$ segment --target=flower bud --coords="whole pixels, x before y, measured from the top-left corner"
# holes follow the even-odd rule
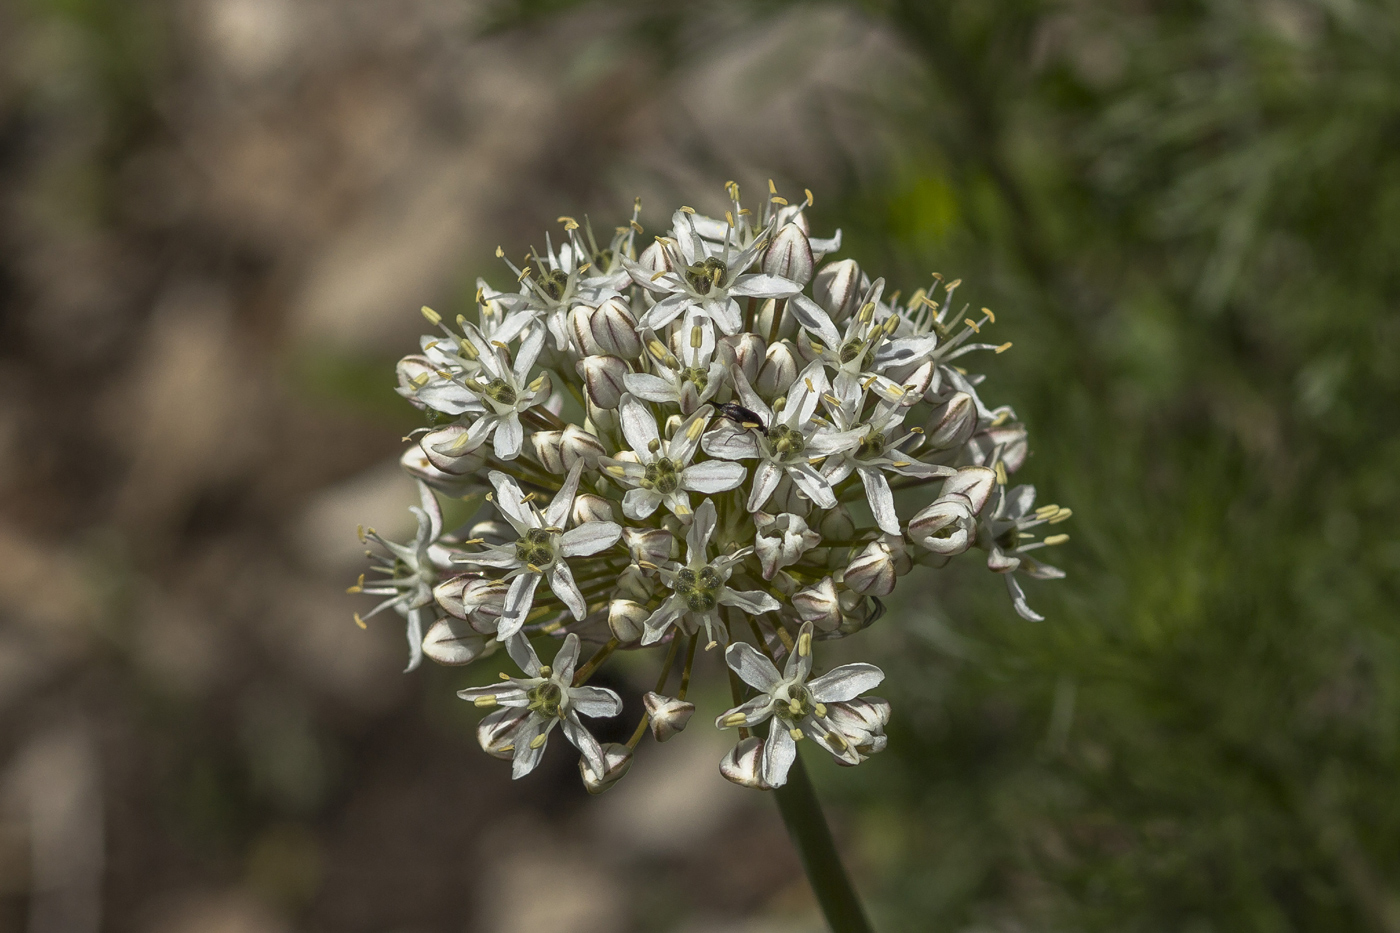
[[[469,432],[468,426],[455,423],[440,427],[423,435],[419,441],[420,447],[432,465],[442,472],[458,476],[479,473],[486,461],[486,451],[479,445],[474,448],[467,447]]]
[[[447,616],[440,619],[430,627],[423,640],[422,647],[424,654],[437,663],[450,666],[465,665],[482,655],[486,648],[486,639],[474,630],[466,620]]]
[[[739,335],[723,338],[720,344],[728,356],[726,363],[737,365],[752,386],[764,361],[766,347],[763,338],[754,333],[744,333]]]
[[[605,453],[605,448],[599,439],[579,426],[571,424],[561,431],[535,431],[530,436],[537,457],[546,470],[557,475],[565,475],[580,458],[589,469],[596,469],[599,457]]]
[[[777,233],[764,255],[762,266],[764,273],[780,276],[805,286],[812,278],[814,270],[814,261],[811,247],[807,236],[799,226],[793,223],[787,223]]]
[[[637,264],[645,272],[654,274],[663,271],[672,271],[671,263],[667,253],[659,242],[653,240],[642,252],[638,257]]]
[[[823,511],[818,528],[819,533],[823,539],[834,541],[849,541],[855,535],[855,525],[854,520],[849,510],[844,503],[838,503],[835,508]]]
[[[883,542],[876,541],[869,544],[859,551],[846,568],[844,580],[846,586],[853,591],[863,595],[884,596],[894,591],[896,579],[896,568],[889,549]]]
[[[650,599],[654,591],[653,584],[641,567],[635,564],[629,564],[619,576],[616,588],[616,595],[620,598],[628,599],[643,603]]]
[[[857,263],[852,258],[827,264],[816,276],[812,286],[814,298],[830,315],[834,323],[840,324],[857,310],[864,288],[862,281],[864,277]]]
[[[592,521],[614,521],[615,517],[611,500],[589,493],[581,493],[576,496],[572,506],[571,513],[572,522],[576,525]]]
[[[644,697],[644,703],[650,718],[651,731],[658,742],[663,742],[684,729],[695,710],[695,705],[690,702],[662,695],[655,692],[647,692]]]
[[[757,532],[755,543],[755,551],[761,562],[763,579],[770,581],[778,570],[797,562],[805,552],[816,546],[821,540],[821,535],[811,530],[804,518],[787,512],[776,516],[760,511],[753,516]]]
[[[509,760],[513,757],[515,737],[529,713],[524,709],[505,708],[496,710],[482,719],[477,728],[477,738],[482,749],[493,757]]]
[[[886,700],[876,697],[860,697],[852,700],[828,704],[828,719],[841,735],[863,756],[871,755],[883,750],[887,744],[884,728],[890,718],[890,704]]]
[[[614,599],[609,602],[608,617],[608,625],[613,635],[620,643],[629,644],[637,642],[645,632],[644,624],[651,612],[641,603],[628,599]]]
[[[962,446],[971,436],[977,425],[977,413],[974,401],[968,393],[957,392],[935,410],[930,417],[926,431],[926,443],[932,450],[948,450]]]
[[[432,593],[440,607],[454,617],[468,621],[473,629],[484,634],[494,633],[504,608],[505,599],[510,585],[507,581],[491,580],[471,575],[462,575],[440,583]]]
[[[452,497],[462,497],[474,488],[481,485],[481,481],[477,475],[460,476],[444,472],[433,465],[419,446],[410,446],[400,458],[400,465],[409,475],[426,483],[432,488]]]
[[[768,347],[763,364],[760,368],[753,386],[757,393],[766,399],[771,400],[788,392],[799,371],[799,361],[791,344],[786,341],[780,341]]]
[[[933,553],[945,556],[951,556],[965,552],[975,539],[975,519],[967,496],[955,493],[937,500],[919,512],[910,520],[908,528],[910,539]]]
[[[996,447],[1001,447],[1000,459],[1008,473],[1014,473],[1024,464],[1029,452],[1027,433],[1024,423],[1014,422],[1000,427],[992,428],[973,437],[971,446],[977,459],[984,463]]]
[[[594,795],[603,793],[624,776],[632,764],[633,750],[623,743],[603,743],[601,747],[605,769],[605,773],[600,776],[593,774],[585,759],[580,758],[579,763],[580,773],[586,790]]]
[[[623,299],[614,297],[605,301],[596,308],[577,306],[569,313],[569,321],[575,342],[584,356],[611,355],[626,359],[636,359],[642,353],[642,344],[637,332],[637,320]]]
[[[996,475],[995,471],[985,467],[974,466],[962,468],[955,474],[944,481],[939,498],[949,497],[955,494],[964,496],[968,501],[971,511],[975,515],[981,512],[995,487]]]
[[[876,597],[867,597],[848,589],[841,589],[838,600],[841,612],[841,621],[831,637],[845,637],[860,631],[877,621],[884,614],[884,607]]]
[[[673,537],[667,530],[660,529],[625,527],[623,531],[623,540],[631,553],[633,560],[638,562],[645,561],[658,565],[670,560]]]
[[[627,364],[622,359],[612,356],[595,355],[584,358],[577,365],[577,369],[584,381],[589,400],[597,407],[606,410],[616,409],[625,390],[624,377],[629,371]]]
[[[819,631],[828,632],[835,630],[840,624],[842,616],[836,585],[830,576],[824,578],[816,584],[803,588],[792,595],[791,604],[803,621],[811,621]]]
[[[761,765],[763,754],[763,740],[755,736],[740,740],[723,758],[719,767],[721,774],[730,781],[738,785],[755,789],[767,790],[772,788],[761,778]]]

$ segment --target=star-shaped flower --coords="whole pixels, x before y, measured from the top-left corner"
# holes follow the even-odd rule
[[[759,764],[759,777],[768,787],[782,786],[796,757],[796,742],[808,736],[843,763],[857,764],[862,755],[833,719],[833,707],[852,700],[881,683],[885,676],[879,668],[867,663],[844,664],[808,682],[812,666],[813,625],[809,621],[803,625],[781,675],[774,663],[747,643],[737,641],[726,650],[726,663],[744,682],[760,691],[759,695],[721,715],[716,721],[717,728],[752,727],[772,720]]]
[[[516,780],[531,772],[542,759],[549,736],[555,726],[560,724],[567,739],[580,751],[590,771],[601,780],[607,770],[602,746],[580,721],[580,714],[592,718],[613,717],[623,710],[620,696],[608,688],[572,685],[580,648],[578,635],[569,634],[550,665],[542,665],[531,644],[521,635],[507,642],[507,650],[526,676],[459,691],[457,695],[481,708],[495,709],[479,724],[478,736],[484,750],[492,754],[513,759],[512,776]]]

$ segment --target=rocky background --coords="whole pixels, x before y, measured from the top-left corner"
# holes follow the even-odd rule
[[[1023,477],[1075,511],[1066,583],[1031,592],[1047,623],[1020,622],[995,578],[970,565],[921,582],[850,650],[887,667],[897,718],[889,751],[856,771],[814,768],[851,862],[884,930],[1400,930],[1400,623],[1396,622],[1400,428],[1400,11],[1393,2],[1051,3],[681,4],[384,0],[12,0],[0,12],[0,929],[40,933],[280,933],[284,931],[808,931],[822,928],[770,799],[726,785],[715,770],[723,740],[699,729],[644,755],[621,786],[589,800],[565,754],[522,783],[474,747],[473,714],[451,692],[481,675],[435,668],[404,677],[402,633],[392,621],[358,630],[344,589],[362,566],[356,523],[401,530],[413,489],[393,463],[416,414],[392,392],[392,364],[422,329],[417,307],[465,308],[479,273],[506,282],[490,255],[539,243],[561,213],[617,223],[640,195],[647,229],[660,229],[672,204],[719,205],[724,181],[814,189],[818,232],[841,226],[859,259],[913,289],[934,269],[964,279],[970,302],[996,308],[1017,348],[994,363],[992,403],[1012,402],[1029,424],[1036,456]]]

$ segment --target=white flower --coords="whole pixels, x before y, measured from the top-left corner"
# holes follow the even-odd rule
[[[716,728],[752,727],[771,720],[759,767],[760,780],[772,787],[783,786],[796,755],[796,741],[809,736],[839,760],[854,764],[861,760],[859,751],[831,718],[832,708],[877,686],[885,676],[876,666],[864,662],[842,665],[811,681],[813,625],[805,622],[781,675],[773,662],[746,643],[735,643],[726,650],[726,663],[743,681],[759,691],[759,695],[721,715],[716,721]]]
[[[778,570],[795,563],[808,551],[821,542],[822,536],[811,529],[803,517],[790,513],[784,513],[774,516],[760,510],[753,515],[756,529],[755,550],[760,562],[764,579],[771,580]]]
[[[671,268],[655,274],[634,263],[626,265],[636,283],[661,299],[640,320],[641,327],[658,330],[685,313],[688,321],[695,320],[711,323],[726,335],[734,335],[743,330],[743,317],[736,298],[786,298],[800,293],[802,286],[787,279],[765,273],[745,273],[755,262],[766,244],[763,236],[741,249],[731,247],[731,237],[716,245],[700,237],[690,213],[677,211],[673,220],[672,237],[659,241]]]
[[[363,627],[365,620],[391,607],[408,621],[406,630],[410,651],[410,659],[405,671],[415,670],[422,662],[422,645],[426,624],[438,618],[439,614],[432,594],[440,574],[451,566],[452,552],[437,541],[442,535],[443,522],[441,509],[428,485],[418,481],[420,507],[410,507],[419,524],[413,543],[401,545],[387,540],[370,528],[361,536],[373,541],[388,552],[388,557],[375,556],[376,564],[370,571],[384,574],[382,578],[367,582],[362,574],[357,584],[349,588],[348,592],[387,597],[364,616],[355,615],[355,621]]]
[[[696,631],[700,623],[705,627],[711,645],[728,643],[727,628],[719,616],[719,606],[730,606],[753,616],[778,610],[781,606],[774,597],[762,591],[739,591],[726,586],[734,567],[751,554],[752,548],[743,548],[710,561],[707,551],[716,523],[716,510],[712,500],[707,499],[696,511],[687,535],[687,559],[684,565],[673,562],[657,571],[673,592],[646,620],[642,645],[655,644],[674,625],[680,624],[687,632]]]
[[[601,780],[609,771],[602,747],[579,719],[580,714],[594,718],[615,717],[622,709],[621,699],[612,689],[572,685],[580,647],[578,635],[569,634],[549,667],[541,665],[535,650],[522,635],[507,641],[507,650],[526,676],[459,691],[458,696],[482,708],[499,708],[484,718],[478,733],[484,749],[513,758],[512,777],[517,780],[532,771],[542,759],[549,735],[556,725],[561,725],[566,738],[580,751],[591,772]]]
[[[829,482],[812,464],[857,442],[858,433],[833,431],[815,422],[812,417],[827,384],[821,361],[815,361],[793,382],[793,394],[776,414],[755,392],[737,367],[731,371],[741,404],[761,419],[761,423],[749,428],[726,419],[702,439],[703,450],[712,457],[733,460],[758,458],[760,462],[755,469],[747,504],[749,512],[757,512],[770,498],[785,474],[819,507],[826,509],[836,507],[837,499]]]
[[[911,431],[895,438],[908,411],[907,407],[882,400],[864,424],[848,425],[841,422],[851,420],[850,408],[838,406],[834,412],[840,427],[854,431],[860,437],[856,444],[837,451],[823,463],[822,474],[833,487],[855,472],[859,475],[878,526],[887,534],[901,534],[901,526],[895,507],[893,493],[884,472],[922,479],[951,475],[954,468],[921,462],[902,452],[899,447],[918,436]],[[863,407],[858,402],[855,411]]]
[[[497,628],[497,638],[504,642],[519,632],[532,606],[536,589],[541,579],[546,579],[555,597],[567,607],[575,619],[582,620],[587,612],[587,607],[565,558],[593,556],[621,539],[622,528],[612,521],[588,522],[565,532],[584,463],[580,461],[575,463],[560,489],[543,512],[533,505],[533,495],[526,497],[513,479],[497,470],[488,475],[496,491],[496,504],[519,536],[514,544],[496,545],[483,551],[458,558],[458,562],[509,570],[505,578],[512,581]]]
[[[605,470],[629,488],[623,499],[623,513],[629,519],[640,520],[651,516],[662,503],[681,520],[689,520],[692,514],[689,493],[714,494],[736,488],[742,484],[747,474],[746,468],[736,463],[714,460],[691,464],[712,410],[708,405],[697,411],[678,427],[669,441],[661,441],[656,421],[648,406],[625,394],[618,409],[621,427],[636,459],[602,458],[600,462]]]
[[[978,544],[988,549],[988,569],[1003,574],[1017,614],[1031,621],[1042,621],[1043,617],[1030,608],[1015,573],[1020,571],[1036,579],[1060,579],[1066,575],[1063,570],[1030,557],[1029,552],[1048,546],[1054,546],[1068,540],[1068,535],[1058,534],[1037,540],[1027,530],[1047,523],[1056,524],[1068,519],[1072,512],[1057,505],[1048,505],[1032,510],[1036,494],[1033,486],[1022,485],[1008,491],[1003,483],[998,483],[984,512],[978,535]]]
[[[631,394],[646,401],[659,404],[677,404],[682,414],[690,415],[718,392],[723,385],[726,372],[724,364],[714,358],[716,340],[712,330],[696,325],[691,328],[688,346],[681,352],[686,359],[683,364],[652,335],[647,344],[655,373],[629,373],[624,378],[624,385]]]

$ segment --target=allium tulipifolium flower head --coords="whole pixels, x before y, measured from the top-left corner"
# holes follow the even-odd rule
[[[868,694],[885,676],[874,664],[820,665],[820,644],[862,630],[883,615],[882,601],[915,566],[939,567],[968,550],[985,552],[989,570],[1002,574],[1018,614],[1036,621],[1016,574],[1049,580],[1064,574],[1031,554],[1068,537],[1038,531],[1071,517],[1068,508],[1034,505],[1035,489],[1008,483],[1028,455],[1026,432],[1010,407],[989,408],[962,357],[1010,347],[980,341],[994,314],[953,308],[957,282],[935,281],[902,300],[851,260],[829,261],[841,238],[814,239],[807,220],[812,195],[793,205],[773,191],[757,213],[743,207],[735,184],[722,220],[678,209],[666,234],[644,242],[636,214],[605,243],[567,217],[561,242],[507,264],[518,286],[511,292],[478,283],[476,321],[423,312],[436,331],[398,365],[398,391],[428,418],[400,462],[419,483],[418,534],[402,545],[368,531],[375,576],[350,588],[382,599],[367,617],[391,607],[406,620],[411,671],[423,658],[463,666],[504,647],[521,675],[461,690],[460,696],[487,710],[477,734],[485,752],[511,760],[516,779],[538,766],[555,725],[579,752],[583,784],[597,794],[623,777],[645,732],[663,742],[686,728],[696,707],[686,698],[697,651],[722,650],[732,676],[733,704],[714,724],[740,736],[719,770],[736,783],[765,790],[785,783],[799,742],[807,738],[843,764],[856,765],[885,746],[890,704]],[[660,667],[630,741],[601,743],[584,722],[620,715],[621,697],[588,681],[617,649],[654,652]],[[490,513],[461,532],[445,533],[436,494],[467,500]],[[561,639],[546,665],[529,638]]]

